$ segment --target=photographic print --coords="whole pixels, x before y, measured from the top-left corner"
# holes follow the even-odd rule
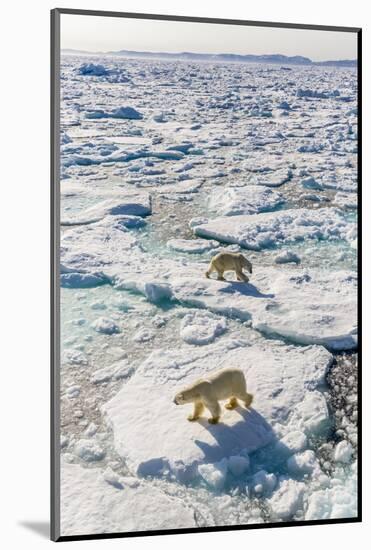
[[[358,310],[359,113],[360,29],[60,10],[52,10],[53,207],[52,524],[54,540],[280,526],[360,520],[360,472],[358,467],[359,389],[357,326]]]

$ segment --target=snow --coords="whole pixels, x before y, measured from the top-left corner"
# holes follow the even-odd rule
[[[183,252],[193,254],[201,254],[208,251],[212,250],[219,246],[218,241],[199,239],[170,239],[167,243],[168,248],[175,251],[179,252]]]
[[[357,478],[352,472],[350,476],[345,475],[344,471],[336,469],[331,482],[329,479],[329,486],[314,492],[309,496],[305,516],[305,520],[310,520],[346,518],[355,517],[357,512]]]
[[[304,483],[296,481],[292,479],[286,479],[284,478],[279,481],[279,486],[274,492],[272,496],[268,501],[271,507],[273,517],[283,520],[287,519],[294,515],[302,507],[305,490],[305,486]]]
[[[274,473],[268,473],[264,470],[259,470],[252,478],[251,486],[253,493],[260,496],[264,495],[268,495],[272,493],[275,488],[277,484],[277,479]]]
[[[235,455],[237,456],[233,456],[229,457],[228,464],[228,469],[235,477],[239,477],[245,473],[249,468],[250,462],[248,456],[243,456]]]
[[[334,458],[336,462],[347,463],[349,463],[353,454],[353,448],[351,444],[347,441],[346,440],[342,440],[336,445],[334,453]]]
[[[91,381],[95,384],[99,384],[111,381],[112,380],[118,380],[126,378],[132,374],[133,370],[132,366],[128,364],[127,360],[124,359],[106,367],[96,370],[91,377]]]
[[[337,208],[323,208],[316,210],[301,208],[300,209],[288,210],[247,216],[219,217],[193,227],[195,235],[214,239],[228,243],[235,243],[247,249],[258,250],[275,246],[279,244],[286,244],[309,239],[322,240],[347,239],[349,233],[354,227],[354,222],[347,221]]]
[[[282,430],[308,396],[320,394],[315,389],[323,380],[332,357],[324,348],[315,346],[299,348],[260,338],[247,342],[231,340],[192,349],[160,349],[153,351],[114,398],[104,406],[104,411],[113,429],[116,450],[134,472],[141,476],[175,477],[179,482],[186,483],[197,477],[198,467],[205,464],[214,464],[233,456],[254,451],[267,445],[275,440],[275,425]],[[208,425],[205,415],[195,423],[186,420],[193,406],[177,406],[173,404],[174,395],[183,387],[210,372],[227,365],[231,367],[239,367],[245,374],[248,391],[254,394],[254,404],[251,410],[241,408],[223,412],[220,425]],[[309,433],[315,425],[312,418],[301,414],[300,419],[304,429]],[[222,482],[218,473],[216,483],[221,486]],[[156,432],[155,440],[150,436]],[[210,468],[200,470],[209,472]],[[263,355],[266,361],[261,361]]]
[[[315,454],[313,450],[307,450],[300,453],[293,454],[287,461],[288,470],[291,474],[295,475],[299,475],[312,474],[317,470],[319,470],[319,464]]]
[[[289,169],[279,169],[272,172],[268,171],[254,177],[254,181],[256,185],[262,185],[268,187],[279,187],[288,182],[292,177],[292,171]]]
[[[79,67],[78,72],[80,75],[97,76],[106,76],[110,73],[109,72],[103,65],[90,63],[84,63]]]
[[[289,250],[285,250],[276,256],[274,260],[276,264],[293,263],[297,264],[301,263],[301,259],[298,255],[293,252]]]
[[[198,472],[200,476],[204,479],[209,486],[216,490],[220,490],[223,489],[226,480],[228,467],[228,461],[225,457],[221,461],[213,464],[200,464],[198,467]]]
[[[290,418],[290,423],[293,427],[301,429],[306,435],[323,433],[324,429],[329,425],[329,416],[327,404],[323,394],[318,391],[311,391],[313,392],[306,393],[302,401],[297,405]]]
[[[106,532],[157,528],[251,524],[276,521],[354,517],[357,509],[357,455],[355,394],[346,396],[352,410],[337,408],[331,376],[338,369],[342,372],[342,354],[335,363],[330,352],[357,350],[357,119],[357,81],[355,68],[289,66],[249,64],[126,58],[98,55],[61,56],[61,240],[62,379],[64,495],[61,502],[67,533]],[[182,387],[212,371],[228,366],[242,367],[254,399],[252,409],[224,410],[219,425],[208,425],[206,411],[198,422],[187,422],[192,405],[176,406],[172,398]],[[237,282],[234,272],[227,272],[225,282],[204,275],[211,257],[221,250],[242,251],[254,266],[248,283]],[[346,373],[351,372],[355,354],[351,353]]]
[[[141,193],[126,193],[118,199],[111,199],[103,201],[94,206],[82,211],[79,215],[69,219],[62,219],[61,224],[65,226],[70,225],[80,225],[93,223],[101,220],[107,216],[122,216],[120,222],[125,227],[130,226],[130,220],[134,219],[127,216],[146,216],[150,215],[152,211],[151,202],[151,196],[147,193],[143,192]]]
[[[89,439],[81,439],[76,443],[75,448],[75,452],[78,457],[82,460],[86,462],[93,462],[102,460],[104,458],[105,454],[104,450],[101,447],[96,441]]]
[[[196,345],[204,345],[213,342],[215,339],[226,331],[227,327],[226,321],[222,318],[218,318],[214,315],[208,312],[201,312],[203,311],[187,314],[182,320],[180,328],[180,336],[186,343]]]
[[[125,480],[117,479],[122,488],[112,483],[113,479],[107,470],[101,475],[95,470],[83,468],[77,465],[63,463],[61,471],[61,534],[65,536],[70,535],[85,535],[107,533],[159,530],[196,527],[193,511],[178,499],[165,494],[159,489],[151,485],[140,483],[136,486],[130,486]]]
[[[296,453],[306,448],[307,444],[307,436],[302,431],[296,430],[292,430],[294,431],[289,432],[277,442],[276,448],[277,452],[281,453]]]
[[[357,343],[357,323],[354,303],[356,296],[356,277],[352,272],[328,271],[302,269],[293,273],[278,267],[262,268],[253,266],[253,274],[249,283],[223,282],[204,278],[205,264],[185,266],[179,261],[157,259],[153,260],[142,252],[135,237],[119,224],[119,216],[108,217],[100,222],[67,230],[62,237],[62,261],[67,270],[77,273],[90,273],[115,284],[116,288],[135,290],[141,293],[152,303],[174,300],[179,303],[203,309],[229,317],[233,316],[243,320],[251,320],[254,327],[265,334],[282,336],[296,343],[306,344],[317,343],[336,350],[356,348]],[[237,216],[226,219],[236,220]],[[287,230],[292,231],[288,225]]]
[[[357,195],[356,193],[344,192],[340,192],[342,191],[336,193],[334,200],[335,204],[339,207],[350,209],[357,209],[358,206]]]
[[[214,190],[209,198],[209,209],[214,212],[219,216],[229,216],[251,214],[272,210],[284,202],[283,195],[268,188],[261,187],[256,185],[241,186],[237,186]]]
[[[134,108],[126,106],[127,107],[120,107],[109,112],[102,110],[89,110],[85,112],[85,117],[88,119],[98,119],[113,118],[124,119],[139,120],[143,118],[142,114]]]
[[[120,329],[116,322],[111,319],[103,317],[99,317],[99,318],[95,320],[92,324],[92,326],[97,332],[110,335],[120,332]]]

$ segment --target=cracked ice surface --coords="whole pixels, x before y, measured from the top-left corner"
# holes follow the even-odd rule
[[[357,78],[353,68],[226,63],[61,55],[61,333],[62,534],[76,534],[351,517],[356,516],[357,458],[357,289]],[[172,403],[175,392],[196,378],[227,365],[243,369],[254,400],[251,410],[224,411],[220,425],[210,426],[204,417],[194,424],[187,421],[191,406],[177,407]],[[207,280],[204,274],[211,258],[222,250],[245,253],[254,267],[248,283],[236,283],[234,273],[226,272],[226,281]]]

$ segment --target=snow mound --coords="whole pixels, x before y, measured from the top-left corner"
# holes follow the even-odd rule
[[[72,464],[63,464],[61,470],[61,535],[84,535],[108,533],[174,529],[196,527],[193,511],[176,498],[167,496],[156,487],[142,483],[130,483],[131,479],[113,477],[106,470],[102,475],[95,469],[88,469]]]
[[[286,244],[310,239],[323,240],[347,239],[349,234],[354,228],[356,224],[345,219],[341,212],[335,208],[322,208],[317,210],[302,208],[247,216],[220,217],[192,227],[194,232],[197,236],[210,238],[229,243],[235,243],[247,249],[256,250],[273,247],[279,244]]]
[[[266,188],[255,185],[240,187],[227,187],[213,191],[209,200],[209,209],[214,212],[219,216],[229,216],[254,214],[271,210],[275,208],[284,202],[283,196],[281,194]]]
[[[181,482],[189,482],[200,474],[215,487],[221,487],[228,463],[220,462],[231,457],[252,452],[275,440],[275,427],[292,431],[286,424],[291,412],[297,408],[307,395],[312,395],[310,389],[322,382],[332,357],[324,348],[315,346],[297,348],[254,336],[247,342],[229,340],[198,348],[155,350],[138,368],[132,377],[103,409],[113,429],[116,450],[125,460],[130,468],[140,476],[161,476],[175,478]],[[187,417],[193,405],[177,406],[173,404],[174,395],[195,380],[226,365],[242,369],[246,378],[248,391],[254,394],[254,407],[248,410],[240,407],[233,411],[223,410],[220,424],[212,425],[207,422],[208,411],[197,422],[188,422]],[[231,468],[237,467],[232,458]]]
[[[218,318],[206,311],[204,312],[196,312],[187,314],[182,320],[180,328],[180,336],[186,343],[196,345],[203,345],[211,343],[219,336],[225,332],[228,327],[224,318]]]

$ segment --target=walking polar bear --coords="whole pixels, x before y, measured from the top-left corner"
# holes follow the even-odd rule
[[[211,261],[208,269],[205,274],[207,278],[210,278],[210,274],[214,271],[216,271],[218,275],[218,280],[225,280],[223,275],[225,271],[235,271],[238,280],[241,281],[248,282],[249,278],[243,273],[243,268],[246,268],[251,275],[252,271],[252,265],[243,254],[239,253],[225,252],[219,252]]]
[[[189,421],[195,421],[200,417],[205,407],[211,412],[211,418],[208,419],[209,423],[214,424],[218,423],[221,415],[221,408],[219,404],[219,400],[229,399],[228,403],[224,406],[228,409],[235,409],[238,405],[237,399],[242,401],[247,408],[251,405],[253,398],[252,394],[247,393],[245,376],[242,371],[236,368],[228,368],[219,371],[207,377],[198,380],[175,395],[174,402],[177,406],[189,403],[194,403],[194,413],[187,417]]]

